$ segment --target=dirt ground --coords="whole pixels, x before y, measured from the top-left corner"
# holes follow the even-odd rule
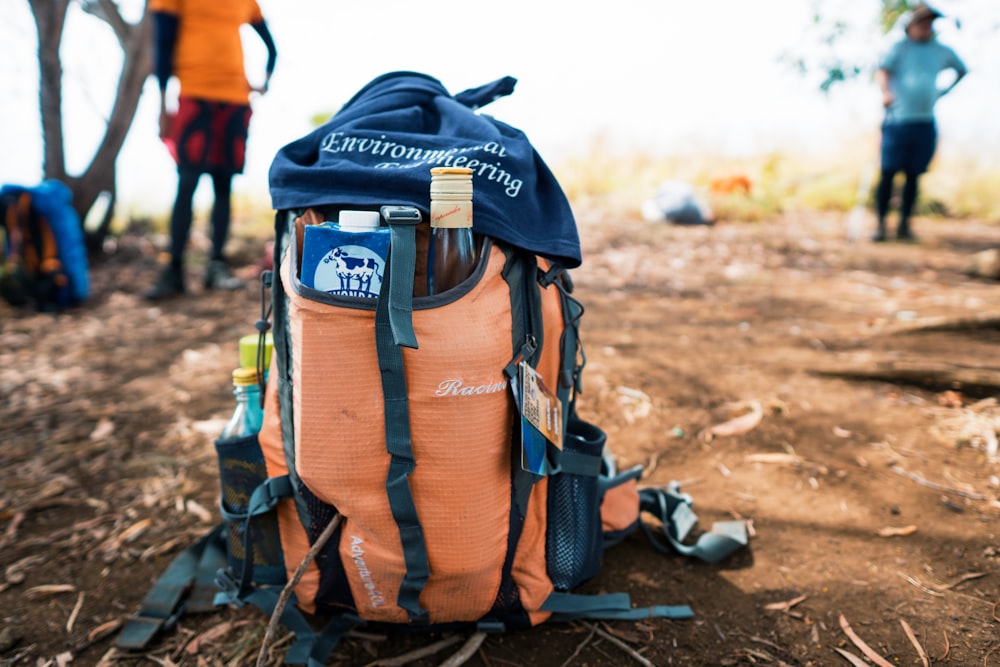
[[[840,665],[863,656],[862,642],[891,665],[1000,665],[1000,467],[994,450],[1000,423],[1000,284],[966,275],[970,255],[1000,245],[1000,226],[971,221],[918,219],[919,245],[844,241],[844,215],[792,213],[764,223],[721,222],[713,227],[679,227],[578,210],[586,263],[574,273],[577,297],[584,303],[583,338],[588,360],[579,412],[605,429],[621,466],[646,465],[645,485],[680,481],[706,530],[716,520],[746,519],[753,531],[749,547],[717,566],[655,552],[640,534],[607,552],[603,571],[584,591],[628,591],[636,604],[690,604],[695,619],[544,626],[529,631],[488,636],[468,665]],[[177,553],[218,521],[216,465],[211,443],[230,411],[229,371],[236,362],[236,342],[260,315],[257,287],[233,294],[193,292],[188,298],[154,306],[140,297],[156,273],[154,243],[126,234],[113,254],[93,266],[94,297],[86,306],[57,317],[0,309],[0,665],[253,665],[267,618],[251,608],[186,617],[143,655],[123,656],[113,649],[113,629],[137,608],[149,585]],[[361,665],[413,650],[440,637],[358,636],[343,641],[329,664]],[[260,239],[240,250],[250,277],[264,244]],[[441,664],[454,647],[410,665]],[[270,655],[279,657],[288,645],[283,632]]]

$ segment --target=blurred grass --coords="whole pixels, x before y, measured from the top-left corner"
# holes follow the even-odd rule
[[[811,154],[786,151],[746,157],[735,157],[707,150],[670,155],[662,155],[619,149],[604,136],[597,136],[578,154],[547,161],[577,212],[586,209],[607,210],[630,217],[641,217],[641,204],[655,195],[658,185],[667,180],[682,181],[692,186],[700,199],[712,209],[718,221],[757,222],[793,210],[849,212],[858,202],[859,186],[866,177],[869,181],[863,204],[871,211],[878,174],[878,137],[875,133],[842,142],[835,153]],[[928,173],[922,177],[916,215],[977,219],[1000,224],[1000,156],[975,160],[957,153],[943,142]],[[266,195],[234,194],[233,207],[233,235],[252,239],[273,234],[273,214]],[[712,194],[712,180],[742,175],[752,183],[749,193]],[[163,233],[168,227],[170,210],[151,216],[150,226]],[[196,225],[207,224],[208,209],[196,206]]]
[[[754,222],[769,218],[788,210],[849,211],[858,203],[860,185],[867,178],[868,188],[862,195],[864,205],[871,209],[878,178],[878,136],[873,134],[841,143],[836,153],[816,154],[781,152],[745,157],[735,157],[704,151],[681,155],[662,156],[617,150],[607,139],[598,136],[583,153],[549,164],[575,207],[598,207],[638,216],[643,202],[652,197],[663,180],[686,182],[714,212],[717,220]],[[1000,224],[1000,158],[975,160],[950,151],[942,145],[928,173],[922,177],[917,215],[973,218]],[[749,193],[712,194],[712,180],[744,175],[752,184]]]

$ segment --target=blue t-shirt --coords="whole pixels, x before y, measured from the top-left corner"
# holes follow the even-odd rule
[[[907,37],[894,44],[880,64],[880,68],[889,72],[889,85],[895,99],[887,112],[887,122],[933,121],[934,105],[943,92],[938,86],[937,79],[940,72],[952,69],[961,77],[967,73],[966,65],[953,50],[933,38],[925,42],[914,40]]]

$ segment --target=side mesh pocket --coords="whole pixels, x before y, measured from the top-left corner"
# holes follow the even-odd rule
[[[556,591],[569,591],[597,575],[601,566],[603,544],[600,508],[601,494],[599,479],[601,468],[601,457],[606,435],[599,427],[578,419],[571,419],[567,427],[560,463],[560,471],[550,478],[548,489],[548,525],[546,539],[546,555],[548,574]]]
[[[226,525],[228,564],[235,573],[243,572],[247,549],[252,551],[253,581],[259,584],[280,584],[285,582],[286,576],[278,529],[277,515],[274,510],[248,519],[247,515],[253,491],[267,479],[266,466],[257,435],[215,441],[215,446],[218,459],[221,491],[220,508]]]

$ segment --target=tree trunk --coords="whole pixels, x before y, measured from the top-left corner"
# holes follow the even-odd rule
[[[79,176],[71,176],[66,173],[61,107],[62,68],[59,52],[69,0],[29,0],[38,31],[38,55],[40,70],[40,87],[39,92],[44,151],[43,173],[46,179],[57,179],[65,183],[73,193],[73,206],[82,222],[102,192],[109,192],[110,204],[96,229],[85,230],[88,251],[92,254],[100,250],[113,218],[114,204],[117,199],[116,186],[116,162],[135,115],[145,79],[151,71],[151,22],[145,14],[138,24],[129,24],[123,20],[115,3],[110,0],[90,0],[82,3],[84,10],[109,24],[121,45],[124,57],[115,98],[104,135],[90,163]]]
[[[39,91],[39,99],[43,140],[43,172],[46,179],[51,178],[65,181],[66,177],[61,113],[62,97],[61,91],[62,69],[59,52],[69,0],[29,0],[36,25],[38,40],[38,59],[40,76]]]
[[[93,253],[100,250],[113,218],[114,203],[117,199],[116,186],[116,161],[135,116],[143,85],[151,70],[151,23],[147,15],[139,24],[126,27],[119,35],[124,54],[123,66],[117,89],[115,102],[112,109],[105,134],[90,164],[78,178],[69,178],[69,184],[74,193],[74,206],[83,221],[100,194],[105,191],[111,194],[111,202],[104,217],[96,229],[86,230],[88,250]]]

